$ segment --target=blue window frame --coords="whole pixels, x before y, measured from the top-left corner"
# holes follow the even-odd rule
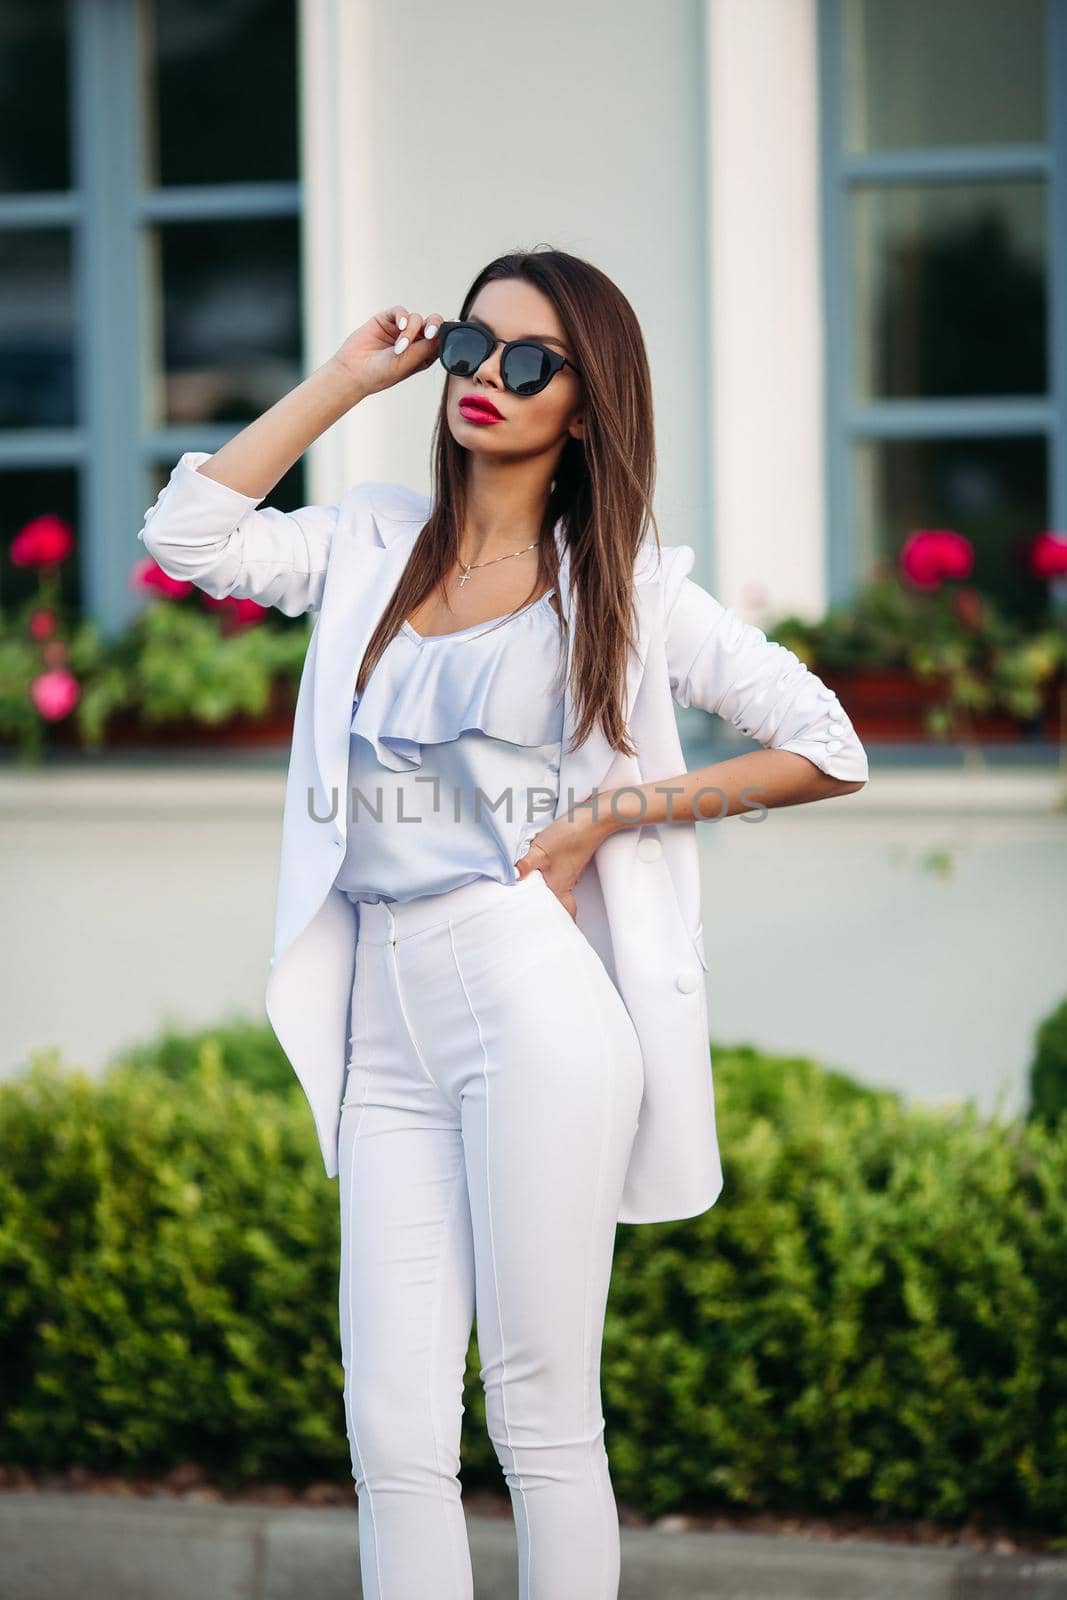
[[[0,48],[8,65],[0,91],[0,144],[0,278],[10,313],[0,334],[0,529],[5,547],[20,523],[49,510],[70,519],[78,540],[78,561],[64,573],[64,598],[111,633],[123,628],[141,603],[130,587],[130,568],[144,554],[135,537],[144,511],[184,449],[214,450],[300,380],[303,360],[296,0],[36,0],[33,7],[0,0]],[[271,502],[289,510],[305,500],[302,461],[273,490]],[[20,573],[3,564],[0,602],[19,599]]]
[[[975,581],[1017,615],[1037,612],[1045,598],[1025,569],[1025,548],[1036,533],[1067,524],[1067,0],[820,0],[819,21],[829,555],[828,588],[832,602],[846,602],[860,583],[893,566],[901,544],[914,527],[953,527],[975,543]]]

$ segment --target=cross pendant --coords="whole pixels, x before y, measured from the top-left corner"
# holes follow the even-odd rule
[[[468,580],[470,576],[470,569],[468,568],[459,580],[459,586],[462,587]]]

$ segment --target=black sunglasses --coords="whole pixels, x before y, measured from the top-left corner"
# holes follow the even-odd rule
[[[440,328],[438,358],[450,375],[472,376],[500,343],[504,344],[500,365],[502,381],[509,391],[521,396],[533,395],[543,390],[555,374],[566,365],[577,373],[578,369],[561,354],[530,338],[504,342],[496,338],[486,329],[473,321],[443,321]]]

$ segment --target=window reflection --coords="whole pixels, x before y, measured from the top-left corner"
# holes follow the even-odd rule
[[[152,0],[143,11],[146,65],[145,134],[146,186],[259,181],[294,181],[298,175],[297,126],[297,40],[295,0]]]
[[[71,426],[75,420],[71,244],[69,230],[11,228],[0,231],[0,427]]]
[[[855,446],[854,460],[858,543],[863,555],[863,577],[872,577],[883,563],[894,569],[902,542],[917,528],[950,528],[968,538],[975,547],[975,568],[970,582],[991,595],[1010,613],[1033,622],[1041,612],[1045,594],[1028,572],[1025,553],[1034,537],[1048,526],[1047,449],[1045,437],[941,438],[919,440],[865,441]]]
[[[848,149],[861,151],[941,145],[1041,141],[1046,137],[1045,47],[1045,0],[844,0]]]
[[[71,185],[67,6],[64,0],[35,0],[31,3],[0,5],[0,192],[7,194],[68,189]]]
[[[1046,187],[1040,182],[879,186],[854,194],[852,204],[855,275],[855,390],[858,397],[1041,395],[1046,391]]]
[[[265,498],[262,504],[284,511],[296,510],[306,505],[306,457],[301,457],[280,480]],[[151,485],[146,505],[151,504],[169,480],[178,457],[174,461],[164,465],[157,464],[150,470]]]
[[[150,285],[147,302],[158,306],[157,353],[150,369],[159,374],[154,384],[152,423],[247,421],[260,414],[301,380],[301,297],[298,218],[169,223],[151,232],[147,256]]]

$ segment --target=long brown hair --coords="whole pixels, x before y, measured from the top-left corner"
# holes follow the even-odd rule
[[[637,625],[633,577],[634,562],[650,522],[660,544],[651,502],[656,472],[651,379],[643,337],[634,311],[618,287],[596,266],[570,254],[546,247],[502,255],[485,266],[469,287],[459,314],[464,319],[484,284],[501,279],[525,279],[552,300],[571,345],[582,384],[586,438],[569,437],[559,458],[541,526],[537,573],[530,597],[558,580],[558,555],[552,530],[561,516],[570,555],[570,575],[575,633],[571,690],[576,710],[575,746],[584,743],[598,718],[613,749],[634,755],[623,714],[627,649],[635,646]],[[447,426],[447,377],[431,441],[433,505],[394,593],[369,640],[357,680],[358,693],[408,613],[415,610],[456,565],[466,506],[465,452]]]

